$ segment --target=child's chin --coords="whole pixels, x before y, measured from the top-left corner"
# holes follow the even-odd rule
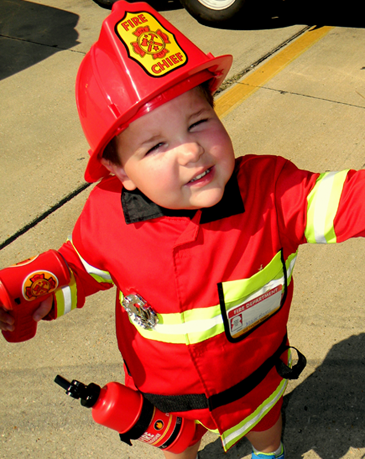
[[[202,196],[201,199],[199,199],[198,203],[197,208],[207,208],[212,207],[220,202],[223,196],[223,192],[214,191],[210,191],[212,192],[206,194],[206,196]]]

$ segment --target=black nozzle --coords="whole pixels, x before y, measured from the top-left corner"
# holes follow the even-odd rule
[[[92,383],[87,386],[80,382],[76,380],[68,381],[60,375],[57,375],[54,381],[56,383],[66,390],[66,394],[76,399],[81,399],[80,403],[83,406],[90,408],[95,404],[99,397],[101,388],[97,384]]]
[[[61,387],[67,391],[71,385],[71,383],[61,376],[59,375],[58,374],[54,380],[54,382],[61,386]]]

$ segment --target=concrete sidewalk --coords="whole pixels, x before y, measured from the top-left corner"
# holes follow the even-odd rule
[[[68,196],[77,195],[0,251],[0,268],[45,250],[59,247],[70,233],[90,190],[81,191],[88,147],[81,131],[74,102],[74,82],[78,66],[89,47],[97,38],[102,20],[108,13],[89,0],[52,0],[35,3],[17,0],[0,0],[0,125],[1,145],[0,165],[2,180],[0,199],[2,214],[0,237],[2,243]],[[354,240],[335,247],[302,247],[295,271],[296,292],[288,330],[292,344],[308,357],[308,366],[298,382],[290,384],[285,400],[285,442],[289,458],[361,458],[365,452],[364,344],[365,302],[363,263],[365,248],[362,240]],[[0,398],[0,417],[1,423],[0,458],[8,459],[29,458],[161,458],[160,451],[136,442],[132,448],[120,443],[116,433],[95,424],[89,411],[64,395],[64,391],[52,381],[56,375],[102,385],[113,380],[123,381],[123,373],[114,330],[114,292],[109,292],[91,297],[84,308],[53,323],[41,323],[36,337],[31,341],[16,345],[1,341]],[[319,171],[365,167],[365,108],[364,61],[365,31],[359,28],[336,27],[223,119],[233,139],[237,154],[260,153],[280,154],[292,160],[300,167]],[[216,55],[229,52],[234,54],[235,64],[229,76],[234,75],[304,28],[303,24],[274,29],[227,31],[200,26],[183,10],[162,12],[203,49]],[[250,446],[244,440],[225,456],[216,435],[207,434],[202,447],[200,459],[241,458],[250,454]]]

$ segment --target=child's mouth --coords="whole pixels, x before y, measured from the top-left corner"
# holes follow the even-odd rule
[[[208,169],[201,174],[197,176],[188,182],[189,183],[193,183],[201,179],[207,175],[207,174],[211,172],[212,168],[210,168]]]

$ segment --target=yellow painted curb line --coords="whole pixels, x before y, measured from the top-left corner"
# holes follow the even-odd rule
[[[335,27],[327,26],[317,28],[314,26],[264,64],[235,85],[216,100],[215,105],[216,112],[219,117],[224,117],[239,105],[247,98],[256,91],[269,80],[275,76],[293,61],[326,35],[326,34]]]

